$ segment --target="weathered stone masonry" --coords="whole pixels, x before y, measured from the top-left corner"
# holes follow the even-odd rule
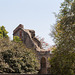
[[[31,48],[35,50],[38,58],[38,60],[40,60],[39,64],[40,62],[40,73],[43,74],[41,73],[46,74],[47,74],[47,69],[49,68],[48,57],[50,57],[50,51],[42,49],[41,43],[35,36],[35,31],[33,30],[28,29],[24,29],[24,27],[21,23],[13,32],[13,36],[17,36],[20,37],[20,38],[26,46],[27,48]]]

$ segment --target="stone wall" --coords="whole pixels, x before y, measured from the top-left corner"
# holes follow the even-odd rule
[[[50,57],[49,51],[37,51],[37,55],[39,60],[41,60],[43,56],[46,59],[46,66],[48,68],[49,66],[48,58]],[[41,64],[40,64],[40,67],[41,67]],[[41,63],[41,62],[40,62]]]
[[[35,49],[39,47],[42,48],[40,41],[35,37],[35,31],[33,30],[28,29],[24,29],[23,25],[20,24],[13,32],[13,36],[17,36],[20,37],[20,38],[26,46],[28,48],[32,48],[33,49],[34,48]]]

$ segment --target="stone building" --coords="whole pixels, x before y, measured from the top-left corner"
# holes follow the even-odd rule
[[[13,36],[18,36],[23,42],[26,46],[27,48],[31,48],[35,50],[39,61],[41,62],[39,62],[40,64],[40,68],[39,73],[42,74],[46,74],[49,72],[47,71],[50,66],[49,67],[48,57],[50,57],[50,51],[48,50],[44,50],[41,45],[41,43],[35,36],[35,31],[33,30],[28,29],[24,29],[24,27],[21,23],[13,32]]]

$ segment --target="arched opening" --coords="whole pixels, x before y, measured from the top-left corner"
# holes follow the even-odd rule
[[[46,68],[46,59],[47,58],[43,57],[41,59],[41,68]]]

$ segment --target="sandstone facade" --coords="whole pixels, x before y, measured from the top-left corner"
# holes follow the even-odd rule
[[[24,27],[21,23],[13,32],[13,36],[17,36],[20,37],[20,38],[26,46],[27,48],[31,48],[35,50],[39,61],[41,62],[39,62],[40,64],[40,69],[39,73],[41,74],[44,73],[42,74],[47,74],[47,70],[50,66],[49,67],[48,57],[50,57],[50,51],[46,50],[43,49],[41,43],[35,36],[35,31],[33,30],[28,29],[24,29]]]

